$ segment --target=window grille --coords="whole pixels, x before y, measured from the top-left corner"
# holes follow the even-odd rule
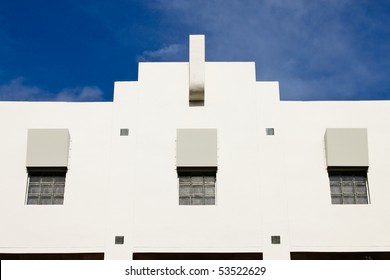
[[[56,171],[54,172],[48,169],[45,171],[29,171],[28,180],[28,186],[27,193],[26,204],[31,205],[54,205],[63,204],[64,200],[65,178],[65,171],[63,172]]]
[[[192,176],[188,174],[183,175],[179,174],[179,205],[215,205],[215,188],[216,178],[215,174],[198,175],[198,174]]]
[[[343,170],[329,171],[330,188],[331,192],[331,198],[332,204],[368,204],[369,202],[367,174],[367,170],[360,170],[349,169]]]

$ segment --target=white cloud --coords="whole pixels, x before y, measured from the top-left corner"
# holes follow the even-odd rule
[[[99,101],[103,100],[103,92],[97,87],[93,86],[89,86],[73,88],[64,89],[57,93],[52,93],[35,86],[25,85],[23,77],[20,77],[0,86],[0,100],[5,101],[63,101],[72,102],[95,101]]]
[[[86,87],[79,88],[65,89],[60,92],[55,96],[55,100],[58,101],[78,102],[87,101],[101,101],[103,98],[103,93],[98,87],[94,87],[84,86]]]
[[[376,48],[381,48],[380,44],[371,43],[371,48],[364,47],[364,34],[369,42],[373,33],[387,25],[379,19],[370,17],[363,5],[351,0],[297,0],[293,1],[275,0],[212,0],[206,1],[156,0],[151,7],[163,13],[167,20],[185,32],[193,30],[206,34],[206,57],[214,61],[256,61],[257,80],[279,80],[281,84],[281,96],[285,99],[353,99],[382,82],[384,88],[390,84],[383,74],[387,68],[380,70],[380,62],[372,62],[370,55],[374,56]],[[381,53],[386,54],[384,46]],[[172,33],[171,37],[178,36]]]
[[[172,61],[172,59],[174,59],[183,55],[186,49],[184,45],[178,44],[172,44],[168,46],[165,46],[157,50],[153,51],[145,51],[140,55],[136,59],[141,62],[154,61]]]
[[[13,80],[6,84],[0,85],[0,100],[12,101],[23,100],[33,100],[38,98],[43,95],[47,95],[47,94],[37,87],[33,86],[27,86],[23,84],[23,78],[20,77]]]

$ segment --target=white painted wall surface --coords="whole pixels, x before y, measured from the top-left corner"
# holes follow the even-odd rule
[[[187,63],[171,63],[141,64],[136,105],[129,104],[128,111],[137,111],[137,126],[133,136],[136,140],[136,159],[135,163],[133,245],[135,252],[200,251],[205,252],[238,251],[263,251],[265,259],[287,259],[291,251],[358,251],[387,250],[390,244],[389,227],[386,223],[386,203],[389,193],[384,183],[387,165],[385,160],[390,153],[385,144],[389,137],[388,120],[384,117],[390,108],[390,102],[280,102],[277,82],[255,82],[254,64],[248,63],[208,63],[206,67],[207,82],[204,107],[189,107],[187,100]],[[372,205],[331,205],[324,147],[324,135],[327,127],[368,127],[370,163],[369,176],[370,190]],[[216,206],[178,206],[178,184],[175,162],[175,130],[179,128],[218,128],[218,162]],[[281,235],[282,245],[270,245],[271,235]],[[264,135],[267,127],[275,128],[275,136]],[[121,88],[117,95],[126,96],[126,88]],[[376,128],[381,134],[373,134]],[[382,169],[372,170],[380,165]]]
[[[255,82],[255,63],[234,63],[206,62],[205,106],[190,107],[188,100],[189,70],[188,63],[139,63],[139,82],[115,82],[114,103],[50,103],[0,102],[0,126],[2,133],[0,140],[0,188],[3,194],[0,198],[1,229],[0,234],[0,252],[105,252],[105,259],[131,259],[133,252],[263,252],[265,259],[288,259],[291,251],[390,251],[389,205],[390,193],[388,174],[390,153],[390,101],[352,102],[280,102],[278,82]],[[69,167],[66,181],[64,206],[24,205],[27,177],[25,164],[28,128],[69,128],[71,140]],[[371,205],[332,205],[326,165],[324,135],[327,127],[354,128],[367,128],[368,136],[369,168],[368,175]],[[216,206],[178,206],[178,181],[176,169],[176,128],[217,128],[218,161]],[[271,245],[271,235],[281,235],[281,245]],[[114,245],[115,236],[125,236],[125,245]],[[265,128],[275,128],[275,136],[266,136]],[[129,136],[119,136],[120,128],[129,128]]]
[[[2,194],[0,198],[0,218],[1,222],[0,239],[0,253],[13,253],[17,252],[30,253],[43,252],[47,253],[82,252],[102,252],[104,248],[104,238],[106,227],[107,211],[106,207],[107,203],[106,195],[109,184],[110,165],[109,160],[111,145],[111,138],[110,129],[111,125],[112,103],[78,103],[0,102],[0,125],[2,133],[0,139],[0,187]],[[71,140],[68,170],[66,178],[64,205],[25,205],[25,200],[27,185],[26,157],[27,141],[27,132],[29,128],[68,128]]]
[[[388,117],[390,106],[390,101],[350,102],[282,102],[284,145],[284,175],[289,196],[288,209],[290,225],[291,251],[302,251],[306,250],[315,251],[385,251],[390,249],[389,201],[390,195],[388,172],[390,167],[388,160],[390,156],[390,121]],[[354,128],[367,127],[369,161],[368,180],[371,204],[365,205],[331,205],[329,181],[326,169],[324,134],[327,127]]]
[[[254,63],[206,63],[206,71],[207,83],[205,91],[205,107],[190,107],[188,103],[188,63],[174,64],[167,63],[151,64],[140,64],[139,93],[138,104],[129,106],[128,110],[138,109],[137,130],[133,133],[137,143],[136,154],[136,175],[134,187],[134,250],[138,252],[149,251],[195,251],[218,252],[224,251],[243,252],[261,252],[261,208],[254,205],[259,205],[260,193],[258,166],[258,158],[255,152],[257,145],[256,114],[256,104],[252,101],[256,98]],[[178,206],[178,184],[175,153],[176,149],[176,128],[217,128],[218,148],[218,163],[216,201],[216,206]]]
[[[113,173],[118,175],[113,177],[112,192],[119,201],[133,203],[132,209],[127,209],[113,226],[119,229],[115,232],[127,232],[131,237],[126,239],[135,252],[156,251],[192,251],[221,252],[225,251],[250,252],[261,252],[261,227],[258,220],[260,216],[260,207],[250,207],[250,203],[257,203],[259,196],[259,188],[250,186],[252,180],[257,180],[256,163],[257,159],[251,148],[256,146],[256,129],[245,129],[242,125],[242,120],[256,119],[256,110],[248,110],[239,117],[232,114],[237,108],[237,103],[255,108],[255,104],[249,101],[255,96],[254,63],[238,63],[229,67],[229,63],[221,65],[225,72],[220,72],[219,64],[207,63],[206,70],[209,76],[206,91],[206,107],[188,107],[188,63],[140,63],[139,83],[116,83],[114,106],[114,128],[130,127],[130,137],[123,137],[114,146]],[[218,148],[217,199],[217,206],[178,206],[178,182],[176,168],[176,136],[177,128],[218,128]],[[221,83],[226,77],[236,76],[238,72],[247,73],[229,84]],[[246,159],[246,165],[240,170],[233,172],[236,168],[234,162],[229,161]],[[252,98],[238,98],[237,94],[239,90]],[[232,133],[241,133],[240,140],[229,137]],[[226,111],[218,113],[221,101]],[[113,246],[116,250],[129,252],[131,248],[122,250],[117,246]],[[255,128],[255,123],[246,121],[247,125]],[[117,259],[121,252],[109,256]],[[127,219],[130,212],[133,222]],[[113,237],[108,237],[109,241],[113,242]],[[237,236],[246,236],[238,240]],[[126,199],[123,193],[129,194]],[[245,143],[245,148],[240,147]]]

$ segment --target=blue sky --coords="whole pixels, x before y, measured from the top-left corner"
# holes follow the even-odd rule
[[[280,82],[282,100],[390,100],[390,0],[180,0],[45,0],[0,0],[0,100],[91,101],[112,101],[114,80],[137,80],[137,62],[142,61],[188,61],[188,34],[206,34],[206,61],[255,61],[257,81],[276,80]]]

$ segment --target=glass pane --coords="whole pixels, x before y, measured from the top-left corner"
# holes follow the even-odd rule
[[[40,186],[38,185],[30,185],[28,191],[29,194],[38,194],[40,191]]]
[[[358,182],[364,182],[365,184],[366,178],[365,176],[355,176],[355,181]]]
[[[366,196],[358,196],[357,198],[357,202],[355,203],[360,204],[368,204],[368,197]]]
[[[340,184],[340,180],[341,181],[339,176],[331,176],[329,177],[331,185],[338,184]]]
[[[354,185],[353,181],[351,181],[343,180],[342,182],[342,186],[345,187],[350,186],[354,186]]]
[[[361,194],[366,194],[367,192],[365,184],[364,186],[357,186],[355,187],[356,193]]]
[[[200,185],[193,185],[192,188],[192,195],[195,196],[203,196],[203,187],[202,185],[198,186]]]
[[[53,203],[54,204],[58,205],[59,204],[63,204],[63,196],[56,196],[55,198],[54,196]]]
[[[41,179],[42,182],[51,183],[53,182],[53,177],[51,176],[42,176]]]
[[[191,193],[191,189],[190,186],[180,186],[179,191],[179,196],[187,196],[189,197]]]
[[[185,184],[190,184],[191,180],[191,177],[187,176],[180,176],[179,179],[179,183],[180,185]]]
[[[344,185],[342,189],[344,194],[353,194],[354,192],[354,190],[353,185]]]
[[[215,205],[215,197],[206,197],[205,200],[205,205]]]
[[[40,204],[45,204],[43,205],[52,204],[52,200],[51,196],[41,196],[40,200]]]
[[[203,176],[193,176],[192,179],[192,184],[196,185],[203,184]]]
[[[56,176],[58,177],[54,177],[55,182],[61,183],[60,182],[64,183],[65,181],[65,177],[63,176]]]
[[[29,178],[30,183],[33,182],[38,183],[36,182],[40,182],[40,177],[38,176],[30,176],[30,180]]]
[[[41,193],[46,194],[51,194],[52,192],[52,185],[50,184],[42,184],[41,189]]]
[[[366,180],[365,179],[363,180],[355,180],[355,184],[361,186],[366,185]]]
[[[340,181],[330,181],[330,186],[334,186],[337,187],[341,186],[341,185]]]
[[[64,186],[62,185],[55,185],[54,188],[54,193],[57,194],[63,194],[64,192]]]
[[[204,179],[205,184],[214,184],[215,182],[215,177],[213,176],[205,176]]]
[[[190,198],[188,197],[183,197],[179,198],[179,205],[190,205]]]
[[[354,178],[354,176],[341,176],[343,182],[352,182]]]
[[[355,197],[353,196],[344,196],[343,201],[344,204],[355,204]]]
[[[215,186],[205,186],[205,195],[208,196],[215,196]]]
[[[339,186],[331,186],[331,194],[341,194],[341,187]]]
[[[193,197],[192,200],[192,205],[203,205],[203,198],[199,198]]]
[[[37,196],[28,196],[27,203],[27,204],[36,205],[38,204],[38,200],[39,201]]]
[[[342,200],[341,196],[333,196],[331,197],[332,201],[332,204],[342,204]]]

